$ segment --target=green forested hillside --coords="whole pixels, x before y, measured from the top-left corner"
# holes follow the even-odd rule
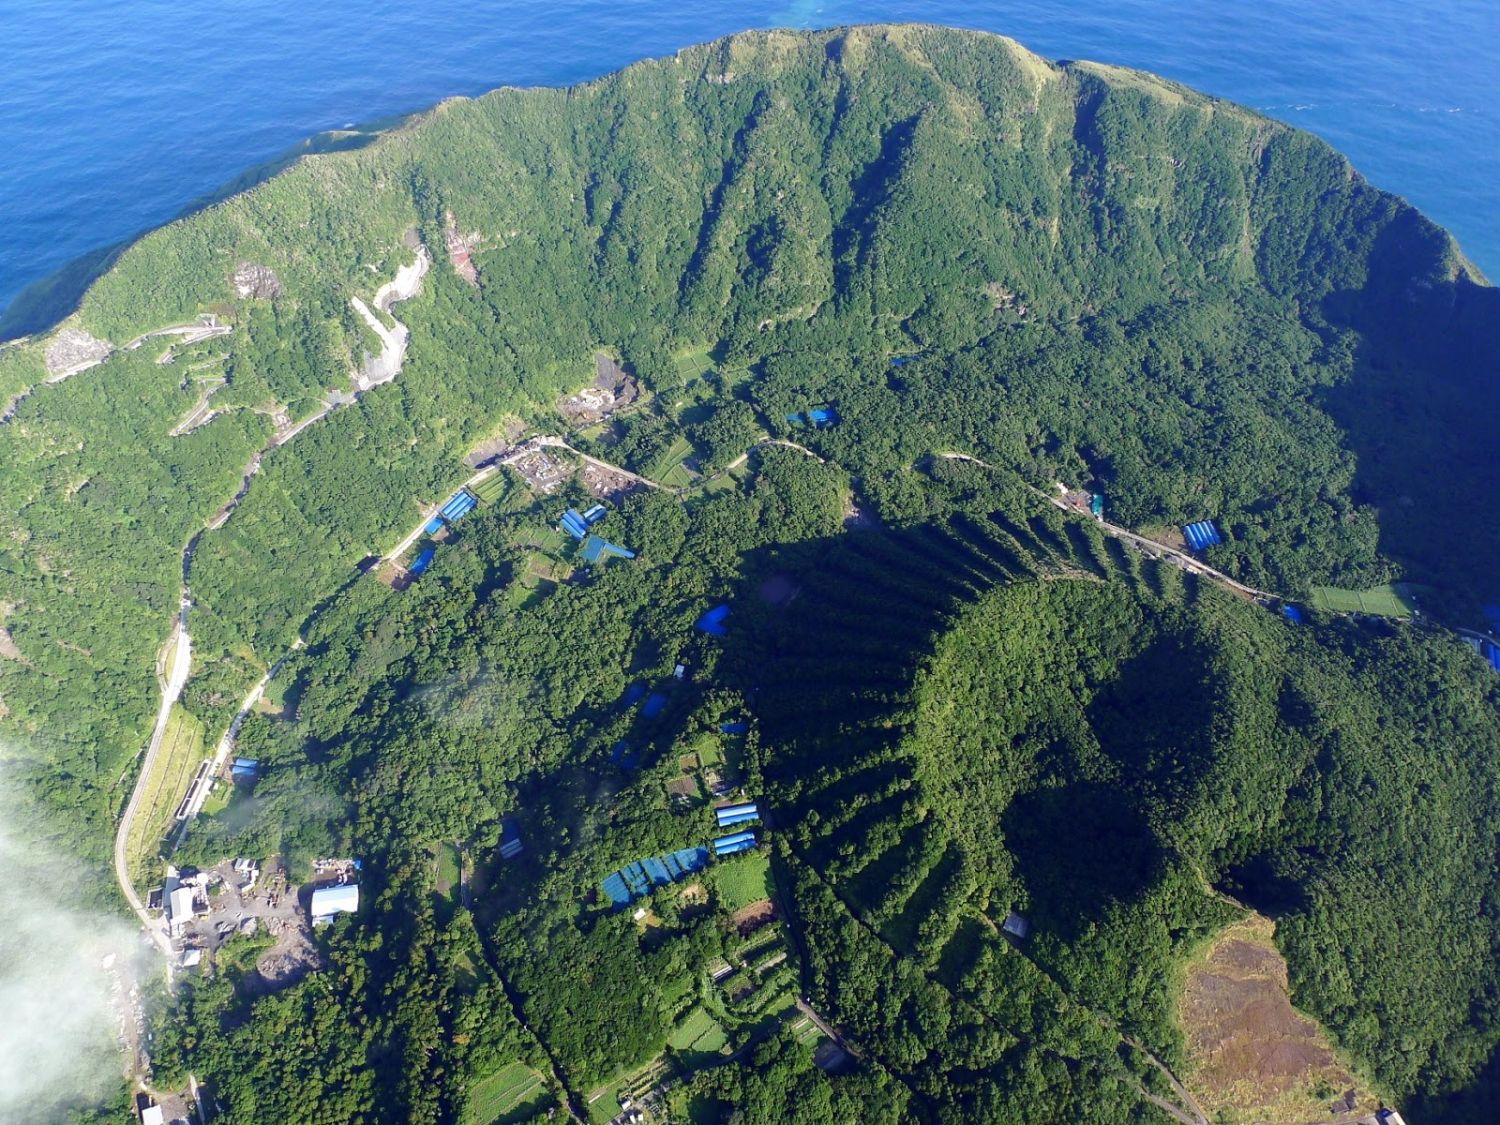
[[[141,239],[97,281],[67,325],[115,345],[111,358],[62,380],[50,333],[0,349],[0,513],[0,759],[40,804],[36,827],[102,858],[157,703],[152,668],[187,581],[195,666],[182,701],[217,741],[247,688],[292,645],[279,716],[252,715],[240,738],[269,768],[253,799],[199,822],[185,855],[361,853],[373,860],[367,911],[328,936],[330,972],[260,1001],[231,972],[185,993],[160,1065],[210,1074],[234,1119],[463,1120],[534,1079],[543,1102],[587,1113],[666,1066],[694,1119],[784,1120],[793,1101],[837,1121],[862,1104],[873,1119],[1163,1121],[1161,1071],[1182,1063],[1167,982],[1194,944],[1239,914],[1226,894],[1276,916],[1294,995],[1394,1097],[1443,1100],[1471,1082],[1495,1047],[1494,688],[1473,654],[1440,629],[1384,634],[1329,620],[1301,633],[1039,503],[1059,482],[1105,495],[1109,520],[1154,536],[1212,517],[1226,534],[1205,560],[1230,576],[1297,601],[1315,584],[1422,583],[1429,616],[1461,625],[1500,590],[1500,469],[1486,448],[1499,400],[1500,301],[1445,234],[1312,136],[1152,76],[1086,63],[1052,64],[997,36],[908,25],[739,35],[566,90],[513,90],[445,103],[357,150],[312,156],[263,184]],[[674,486],[613,502],[601,531],[640,556],[594,569],[536,544],[582,486],[538,496],[515,475],[402,594],[360,574],[468,476],[466,453],[517,432],[567,436],[577,449]],[[766,954],[717,895],[656,896],[640,923],[591,899],[613,867],[707,839],[710,759],[773,803],[779,947]],[[357,308],[420,254],[434,261],[417,295],[373,316],[411,332],[401,374],[297,432],[380,344]],[[592,381],[597,351],[620,358],[646,392],[627,416],[573,432],[556,403]],[[426,867],[441,847],[460,847],[489,881],[472,910],[433,898]],[[817,1027],[784,1007],[799,994],[835,1023],[854,1059],[832,1078],[807,1062]],[[653,724],[619,701],[631,683],[664,681],[680,660],[692,669]],[[209,314],[231,331],[190,343],[138,338]],[[275,1036],[299,1021],[318,1028],[319,1055],[286,1058]],[[698,613],[728,599],[732,643],[693,632]],[[1013,908],[1037,927],[1021,951],[995,931]],[[507,822],[530,841],[520,864],[494,861]],[[276,283],[239,295],[244,263],[269,269]],[[477,282],[449,263],[449,236],[468,247]],[[714,984],[719,960],[756,988]],[[740,742],[715,732],[745,714]]]

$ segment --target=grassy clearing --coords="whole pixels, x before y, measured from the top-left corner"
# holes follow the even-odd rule
[[[721,1025],[701,1007],[695,1007],[686,1019],[672,1032],[667,1044],[683,1056],[683,1062],[690,1067],[702,1065],[720,1054],[728,1042],[728,1037]]]
[[[720,739],[717,735],[705,733],[692,745],[691,750],[696,753],[700,764],[704,768],[711,768],[723,764],[724,756]]]
[[[435,888],[438,895],[452,898],[456,901],[460,879],[460,870],[461,856],[456,846],[448,843],[438,844],[435,859]]]
[[[205,800],[201,810],[201,816],[211,817],[224,811],[232,801],[236,787],[233,783],[220,782]]]
[[[539,1111],[546,1095],[543,1077],[523,1062],[515,1060],[472,1087],[462,1119],[465,1125],[491,1125],[512,1114],[518,1119]],[[526,1114],[515,1112],[524,1107]]]
[[[685,386],[708,375],[715,368],[710,355],[711,345],[701,344],[679,350],[673,354],[673,361],[676,372],[681,382]]]
[[[1310,603],[1314,609],[1330,612],[1366,614],[1401,618],[1408,617],[1419,608],[1412,585],[1405,583],[1394,583],[1374,587],[1360,591],[1355,591],[1323,586],[1313,588]]]
[[[1329,1100],[1351,1087],[1361,1092],[1357,1111],[1372,1114],[1380,1101],[1366,1075],[1340,1058],[1322,1027],[1292,1008],[1287,991],[1287,967],[1273,940],[1274,922],[1254,913],[1223,930],[1188,957],[1178,978],[1177,1018],[1188,1052],[1184,1080],[1214,1121],[1234,1125],[1248,1125],[1262,1121],[1314,1121],[1326,1119]]]
[[[692,483],[692,478],[683,463],[693,452],[693,447],[685,438],[678,436],[673,442],[652,464],[644,475],[653,480],[668,487],[685,487]]]
[[[688,1016],[671,1034],[668,1039],[668,1045],[679,1050],[685,1050],[714,1028],[718,1027],[716,1022],[701,1006],[693,1008]]]
[[[173,823],[173,816],[204,757],[204,725],[178,705],[172,710],[159,752],[153,765],[127,844],[127,856],[132,877],[138,881],[146,877],[154,866],[159,847]]]
[[[768,856],[756,850],[713,865],[712,876],[720,902],[727,911],[735,911],[752,903],[772,897],[772,886]]]

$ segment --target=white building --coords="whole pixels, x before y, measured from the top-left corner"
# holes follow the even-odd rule
[[[180,937],[187,925],[195,915],[194,892],[192,887],[185,885],[178,885],[168,895],[166,912],[171,936]]]
[[[314,889],[311,899],[310,912],[315,926],[331,923],[337,914],[357,912],[359,901],[359,889],[356,883],[347,883]]]

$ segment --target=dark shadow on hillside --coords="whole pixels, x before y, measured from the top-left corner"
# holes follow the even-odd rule
[[[1434,280],[1432,264],[1442,252],[1441,232],[1412,210],[1384,229],[1372,249],[1369,280],[1361,289],[1330,294],[1322,309],[1329,322],[1358,330],[1354,377],[1324,394],[1324,406],[1345,432],[1357,462],[1353,490],[1356,500],[1380,509],[1380,550],[1401,562],[1409,578],[1486,597],[1500,594],[1500,523],[1495,505],[1500,493],[1500,459],[1494,451],[1494,424],[1500,416],[1500,290],[1476,283],[1461,271],[1453,280]]]
[[[127,249],[159,227],[151,226],[113,245],[91,250],[30,285],[17,294],[0,315],[0,341],[45,331],[75,311],[91,284],[109,270]],[[255,165],[210,192],[195,198],[162,225],[176,222],[252,188],[287,169],[304,156],[356,150],[374,142],[379,136],[412,118],[412,113],[382,119],[345,130],[331,130],[316,134],[268,160]]]
[[[1112,903],[1132,901],[1154,882],[1165,853],[1126,789],[1114,784],[1085,783],[1035,790],[1015,797],[1002,817],[1004,836],[1031,897],[1033,920],[1056,933],[1064,942],[1073,943],[1091,923],[1103,917]]]
[[[1211,747],[1204,745],[1215,715],[1215,691],[1203,671],[1209,656],[1183,636],[1167,636],[1155,641],[1123,663],[1114,679],[1102,687],[1088,707],[1088,722],[1103,751],[1118,764],[1126,788],[1148,787],[1163,797],[1176,790],[1182,798],[1212,764]]]

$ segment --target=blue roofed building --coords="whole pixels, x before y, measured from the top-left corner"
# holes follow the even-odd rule
[[[731,734],[743,734],[747,732],[749,727],[748,722],[742,721],[731,721],[721,723],[719,728],[722,733]]]
[[[1296,606],[1290,603],[1285,603],[1282,607],[1282,613],[1289,622],[1293,624],[1302,624],[1304,621],[1304,617],[1300,609]]]
[[[574,509],[569,508],[560,518],[559,526],[575,538],[581,541],[588,535],[588,525],[582,516]]]
[[[442,530],[444,526],[444,520],[440,517],[435,517],[424,527],[425,534],[432,535]]]
[[[612,908],[618,910],[658,888],[681,880],[706,868],[709,857],[708,849],[701,847],[692,847],[631,862],[604,878],[600,885]]]
[[[585,522],[589,525],[596,523],[605,516],[606,510],[602,504],[595,504],[583,512],[582,516]]]
[[[451,524],[462,518],[474,509],[477,505],[477,499],[465,489],[459,491],[443,505],[439,512],[440,517]]]
[[[423,549],[408,567],[409,573],[414,576],[420,576],[431,564],[435,556],[435,549],[429,546]]]
[[[1212,520],[1206,520],[1188,524],[1183,529],[1184,536],[1190,548],[1195,551],[1200,551],[1223,542],[1222,536]]]
[[[722,637],[727,635],[727,627],[725,623],[731,607],[727,604],[722,604],[705,612],[698,620],[696,624],[698,629],[710,635]]]
[[[752,829],[716,838],[712,846],[716,857],[721,857],[737,853],[755,847],[756,841],[755,833]]]
[[[663,710],[667,701],[666,696],[660,693],[653,693],[647,699],[641,710],[642,717],[653,718]]]
[[[722,806],[715,809],[715,814],[718,825],[721,828],[759,818],[758,805],[752,801]]]
[[[584,558],[590,563],[596,563],[607,556],[631,559],[635,557],[634,552],[628,549],[606,541],[599,537],[590,535],[583,541],[582,551]]]
[[[601,886],[605,894],[616,908],[621,908],[629,905],[633,897],[623,878],[619,872],[613,872],[603,880]]]

